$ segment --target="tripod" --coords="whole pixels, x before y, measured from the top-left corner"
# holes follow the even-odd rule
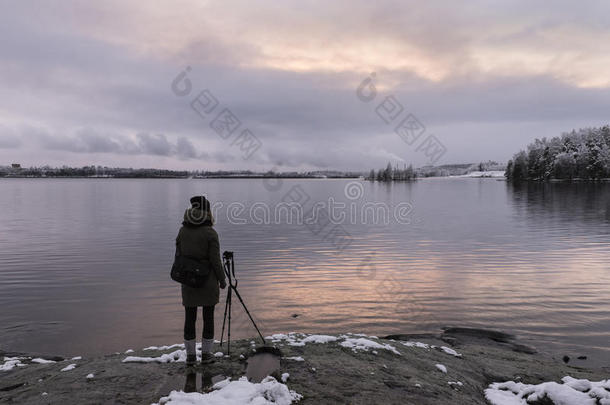
[[[234,252],[226,251],[223,254],[223,259],[224,271],[228,279],[228,287],[223,322],[220,344],[222,347],[225,327],[225,322],[227,325],[227,355],[230,355],[230,340],[231,334],[230,330],[231,326],[232,295],[234,292],[241,303],[245,311],[258,333],[263,343],[263,345],[266,344],[265,340],[250,313],[237,289],[237,280],[235,276],[233,253]],[[227,321],[227,313],[228,315],[228,324]]]

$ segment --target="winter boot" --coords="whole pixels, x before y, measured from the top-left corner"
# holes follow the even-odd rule
[[[186,361],[186,365],[189,366],[194,366],[196,362],[196,343],[195,339],[191,339],[193,340],[185,340],[184,342],[187,356]]]
[[[201,363],[204,364],[208,364],[214,362],[214,357],[211,351],[212,351],[213,343],[214,343],[214,339],[205,339],[205,337],[202,341],[202,350]]]

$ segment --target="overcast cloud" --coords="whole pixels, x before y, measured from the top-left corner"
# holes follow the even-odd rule
[[[554,136],[577,127],[606,125],[610,101],[610,4],[603,1],[572,2],[476,1],[461,3],[450,1],[356,1],[212,2],[200,1],[13,2],[0,0],[0,164],[19,162],[25,165],[100,165],[189,169],[225,169],[282,170],[328,168],[363,170],[386,165],[387,161],[426,164],[427,158],[393,132],[394,125],[385,124],[375,113],[375,107],[387,96],[393,95],[404,107],[404,114],[413,113],[448,150],[436,164],[488,160],[504,161],[536,137]],[[233,112],[242,125],[225,140],[209,124],[223,107]],[[205,88],[220,104],[205,119],[193,111],[189,103]],[[171,88],[172,80],[189,65],[192,90],[187,96],[176,96]],[[262,144],[247,160],[235,138],[247,128]],[[374,71],[377,97],[367,104],[356,96],[356,87]]]

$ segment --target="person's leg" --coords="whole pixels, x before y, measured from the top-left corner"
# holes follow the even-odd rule
[[[214,341],[214,306],[203,306],[203,328],[202,351],[202,362],[206,361],[210,361],[212,357],[211,353]]]
[[[193,364],[196,360],[196,329],[197,307],[185,307],[184,339],[185,347],[187,355],[187,364]]]
[[[184,340],[194,340],[196,337],[196,327],[197,311],[197,307],[185,307],[185,312],[184,335]]]
[[[214,312],[215,306],[203,306],[203,339],[214,339]]]

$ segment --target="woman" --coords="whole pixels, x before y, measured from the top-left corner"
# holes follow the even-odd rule
[[[219,301],[219,287],[225,289],[226,283],[220,253],[218,233],[213,228],[213,221],[209,201],[203,196],[197,196],[190,199],[192,206],[185,211],[182,226],[176,239],[176,256],[182,255],[209,262],[210,270],[207,281],[203,287],[197,288],[182,285],[182,303],[185,308],[184,338],[187,355],[187,365],[193,365],[196,361],[196,322],[198,307],[202,307],[203,319],[202,364],[212,361],[213,357],[211,353],[214,340],[214,312],[215,306]]]

